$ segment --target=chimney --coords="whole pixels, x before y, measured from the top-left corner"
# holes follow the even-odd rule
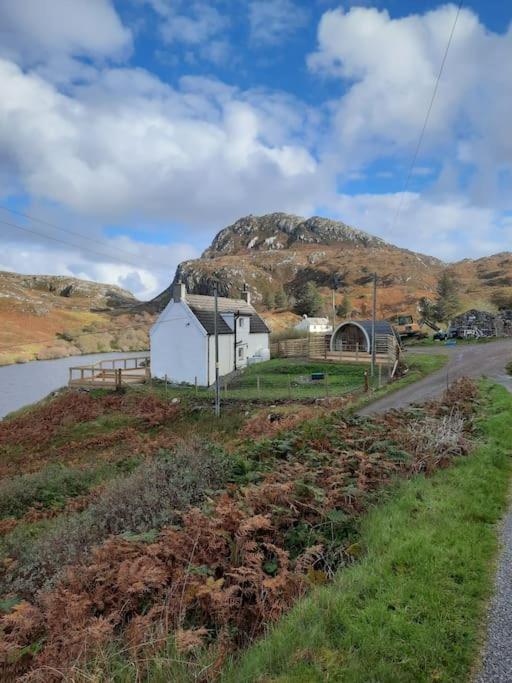
[[[251,294],[248,288],[247,283],[244,283],[244,285],[243,289],[241,293],[241,297],[246,303],[250,305],[251,303]]]
[[[179,282],[174,283],[172,288],[173,298],[174,302],[178,302],[185,299],[187,293],[185,283],[184,285],[181,281],[177,281]]]

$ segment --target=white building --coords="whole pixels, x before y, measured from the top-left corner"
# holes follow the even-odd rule
[[[151,371],[153,376],[162,379],[166,376],[171,381],[209,386],[215,382],[215,326],[214,297],[188,294],[184,284],[178,283],[173,286],[173,297],[150,330]],[[219,374],[223,376],[245,366],[252,361],[269,358],[269,329],[250,303],[250,292],[244,291],[241,299],[218,298],[218,308],[217,325],[219,345]]]
[[[305,331],[312,334],[318,334],[322,333],[326,334],[332,332],[332,326],[327,318],[319,317],[309,317],[305,314],[302,319],[295,327],[296,330]]]

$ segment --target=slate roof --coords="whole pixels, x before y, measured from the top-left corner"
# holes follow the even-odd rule
[[[204,311],[191,306],[190,307],[192,311],[202,326],[209,335],[213,335],[215,331],[215,315],[213,311]],[[219,313],[217,316],[217,322],[218,334],[233,334],[233,331]]]
[[[270,333],[269,329],[263,320],[257,313],[253,306],[249,304],[243,299],[232,299],[225,297],[218,297],[217,303],[218,309],[217,324],[218,334],[233,334],[233,331],[221,316],[221,313],[230,313],[239,314],[250,317],[250,333]],[[187,294],[185,298],[187,303],[198,320],[209,336],[214,334],[215,318],[215,301],[213,296]]]
[[[270,330],[264,321],[259,315],[255,313],[251,316],[250,323],[250,333],[270,333]]]

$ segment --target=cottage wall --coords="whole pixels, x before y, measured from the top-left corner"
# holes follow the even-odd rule
[[[248,353],[248,357],[252,357],[259,351],[262,349],[269,349],[269,335],[266,333],[254,333],[249,336]]]
[[[221,377],[232,372],[234,369],[234,335],[228,334],[218,335],[219,345],[219,374]],[[215,338],[212,334],[209,338],[209,385],[213,384],[215,380]]]
[[[168,380],[179,383],[184,382],[194,384],[196,376],[199,385],[204,386],[208,384],[207,349],[208,337],[186,304],[182,301],[178,302],[171,301],[166,307],[151,330],[150,334],[151,344],[151,368],[153,376],[163,380],[167,374]]]

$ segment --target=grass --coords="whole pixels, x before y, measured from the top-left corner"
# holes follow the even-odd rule
[[[338,363],[287,358],[283,359],[278,358],[247,367],[240,375],[234,378],[226,384],[221,380],[222,398],[226,399],[270,401],[284,399],[300,400],[342,395],[359,388],[363,388],[366,365],[358,363]],[[186,397],[213,398],[213,390],[201,386],[196,392],[194,388],[184,385],[183,387],[169,386],[169,395]],[[327,378],[319,380],[311,380],[312,373],[324,373]]]
[[[370,682],[389,683],[434,681],[455,683],[469,680],[479,646],[479,631],[486,601],[490,595],[493,563],[497,549],[496,524],[505,509],[512,465],[511,457],[512,429],[512,397],[503,387],[485,384],[485,415],[480,424],[483,442],[472,455],[429,478],[419,476],[401,484],[387,502],[371,512],[362,524],[361,544],[366,552],[360,563],[340,572],[332,584],[317,590],[304,600],[263,639],[225,672],[223,682],[312,683],[330,680],[357,683]]]

